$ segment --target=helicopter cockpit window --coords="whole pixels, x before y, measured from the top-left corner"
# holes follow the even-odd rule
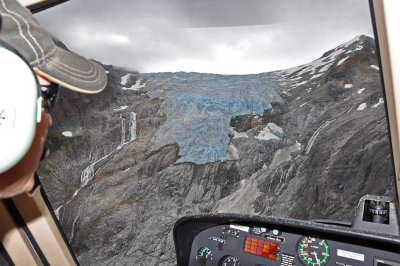
[[[236,213],[313,220],[353,221],[358,201],[366,194],[396,197],[395,179],[378,55],[368,1],[238,1],[120,1],[88,0],[71,1],[35,14],[38,21],[59,40],[59,44],[103,63],[108,75],[108,84],[103,93],[91,96],[61,90],[58,104],[52,114],[54,122],[47,140],[50,156],[41,163],[39,175],[51,203],[79,261],[83,264],[106,264],[125,263],[157,265],[174,263],[174,249],[171,231],[176,220],[185,215],[201,213]]]

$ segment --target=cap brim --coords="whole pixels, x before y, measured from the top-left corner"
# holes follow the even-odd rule
[[[107,75],[103,67],[99,64],[93,61],[88,60],[74,53],[68,51],[59,47],[56,47],[53,55],[43,63],[33,68],[37,74],[43,76],[51,81],[71,90],[84,93],[93,94],[101,92],[105,87],[107,83]]]

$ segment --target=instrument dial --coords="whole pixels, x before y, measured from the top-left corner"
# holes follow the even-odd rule
[[[239,266],[241,265],[239,260],[236,257],[232,256],[227,256],[223,258],[220,263],[220,266]]]
[[[197,260],[200,264],[200,265],[204,266],[208,265],[207,262],[212,261],[212,254],[211,250],[207,247],[200,247],[197,253]]]
[[[329,257],[329,247],[326,241],[321,239],[310,237],[304,237],[299,241],[298,248],[298,254],[301,260],[304,265],[326,265],[328,261]]]

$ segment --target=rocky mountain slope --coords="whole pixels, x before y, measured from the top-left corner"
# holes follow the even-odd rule
[[[308,64],[285,70],[254,75],[223,75],[192,73],[161,73],[139,74],[108,66],[109,83],[105,91],[97,95],[83,95],[63,90],[53,115],[54,123],[47,141],[52,153],[40,166],[41,180],[70,242],[82,265],[171,265],[174,261],[172,230],[174,222],[180,217],[193,213],[224,212],[269,215],[302,219],[331,219],[352,221],[357,202],[364,194],[395,195],[393,172],[387,126],[378,66],[373,38],[359,36],[354,39],[325,53],[322,57]]]

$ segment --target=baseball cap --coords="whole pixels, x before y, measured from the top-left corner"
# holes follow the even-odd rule
[[[29,63],[34,72],[61,86],[74,91],[92,94],[100,92],[105,88],[107,81],[107,76],[103,67],[98,63],[71,52],[56,45],[49,33],[46,32],[27,9],[15,0],[0,0],[0,15],[1,19],[0,30],[0,39],[7,43],[20,53]]]

